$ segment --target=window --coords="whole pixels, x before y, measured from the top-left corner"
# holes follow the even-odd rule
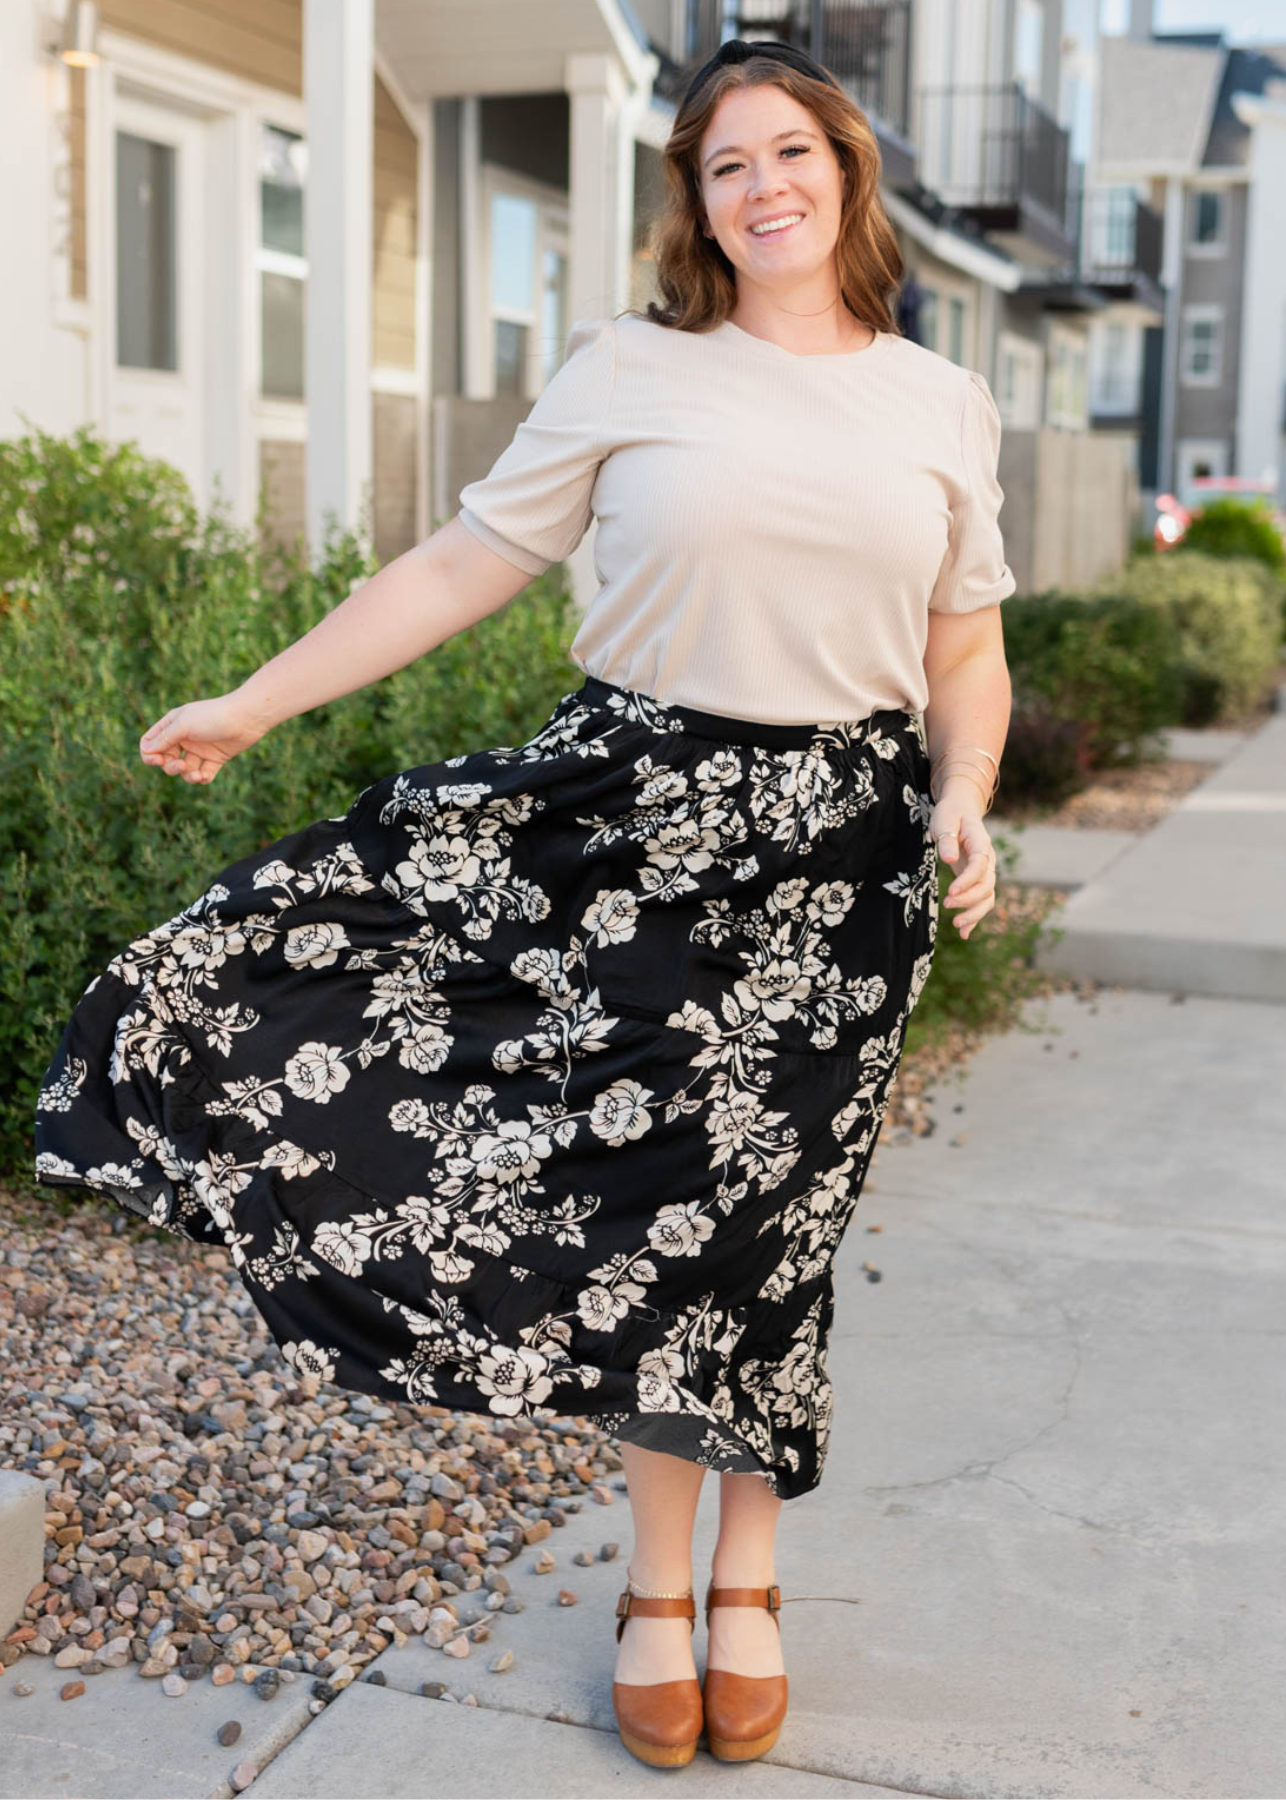
[[[259,158],[260,224],[256,263],[260,288],[261,351],[260,392],[264,397],[299,400],[304,399],[304,298],[307,264],[304,254],[304,190],[307,168],[306,146],[301,135],[261,122]]]
[[[176,146],[118,130],[116,134],[116,209],[117,364],[124,367],[168,371],[178,370],[176,216]]]
[[[948,331],[949,347],[947,352],[951,359],[959,365],[964,363],[964,329],[965,307],[962,299],[952,297],[949,301],[948,312],[949,326]]]
[[[533,398],[561,363],[570,322],[567,317],[568,248],[565,200],[505,170],[484,166],[484,193],[492,387],[495,393]]]
[[[1220,250],[1224,247],[1224,196],[1221,191],[1209,188],[1197,190],[1192,197],[1192,222],[1189,249]]]
[[[1009,332],[1001,331],[997,344],[996,381],[993,391],[1004,428],[1034,431],[1040,424],[1040,407],[1042,356],[1040,346]]]
[[[1018,83],[1032,98],[1038,98],[1041,90],[1041,70],[1043,47],[1043,10],[1038,0],[1019,0],[1015,37],[1015,75]]]
[[[938,323],[938,297],[935,290],[926,286],[921,286],[918,313],[919,341],[924,347],[937,351]]]
[[[1139,411],[1141,368],[1140,364],[1141,336],[1138,330],[1120,321],[1110,321],[1092,335],[1097,354],[1093,361],[1093,410],[1098,414],[1132,415]]]
[[[1055,332],[1050,339],[1047,381],[1046,420],[1048,426],[1072,430],[1084,430],[1087,426],[1087,361],[1084,341],[1062,332]]]
[[[1222,317],[1218,308],[1210,305],[1192,305],[1184,309],[1180,346],[1180,379],[1185,385],[1202,386],[1216,385],[1220,379],[1222,355]]]

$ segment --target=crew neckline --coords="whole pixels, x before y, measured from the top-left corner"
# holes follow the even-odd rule
[[[825,353],[805,353],[793,352],[773,342],[749,333],[729,319],[724,319],[716,329],[730,334],[755,352],[794,363],[808,363],[833,364],[842,362],[856,364],[877,358],[884,348],[891,334],[875,328],[875,337],[871,343],[859,350]]]

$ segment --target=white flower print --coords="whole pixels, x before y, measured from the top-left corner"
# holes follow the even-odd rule
[[[550,1137],[524,1121],[506,1120],[497,1131],[485,1134],[474,1143],[471,1153],[479,1173],[489,1180],[505,1183],[532,1181],[539,1175],[541,1161],[551,1155],[552,1145]]]
[[[702,1212],[698,1201],[665,1204],[660,1208],[656,1219],[648,1228],[648,1241],[655,1250],[666,1256],[695,1256],[699,1254],[701,1245],[712,1236],[715,1222]]]
[[[646,1102],[654,1097],[652,1092],[633,1079],[624,1078],[597,1096],[589,1122],[593,1130],[609,1144],[618,1145],[630,1139],[638,1139],[651,1128],[652,1120]]]
[[[340,1353],[336,1348],[321,1350],[312,1340],[304,1340],[281,1345],[283,1357],[302,1375],[310,1375],[327,1382],[334,1380],[336,1361]]]
[[[350,947],[350,942],[341,925],[320,922],[291,928],[286,935],[283,950],[286,961],[293,966],[307,965],[319,969],[331,967],[337,962],[339,949]]]
[[[285,1066],[284,1079],[292,1095],[324,1105],[336,1094],[342,1092],[350,1080],[350,1073],[343,1060],[343,1051],[339,1048],[314,1041],[302,1044]]]
[[[342,816],[309,825],[225,871],[191,904],[137,938],[88,984],[36,1102],[38,1177],[95,1187],[155,1224],[226,1250],[296,1373],[419,1403],[521,1419],[584,1414],[719,1469],[756,1469],[785,1498],[817,1485],[834,1407],[825,1361],[833,1260],[857,1198],[897,1069],[909,1014],[931,971],[938,873],[928,834],[927,754],[916,719],[892,709],[849,723],[752,731],[589,680],[522,744],[482,749],[372,782]]]
[[[477,1360],[478,1382],[482,1392],[490,1396],[490,1410],[500,1414],[515,1415],[526,1406],[541,1403],[552,1390],[553,1385],[548,1376],[548,1360],[538,1353],[523,1348],[513,1349],[497,1344],[492,1350],[480,1354]]]

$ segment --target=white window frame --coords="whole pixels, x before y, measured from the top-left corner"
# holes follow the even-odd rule
[[[1044,354],[1040,345],[1011,331],[1001,330],[997,337],[995,397],[1003,426],[1017,430],[1036,430],[1041,422],[1041,406],[1044,383]]]
[[[1224,346],[1224,306],[1215,302],[1195,302],[1183,305],[1181,313],[1178,378],[1180,385],[1189,388],[1211,388],[1220,386],[1223,376]],[[1192,353],[1194,348],[1193,325],[1210,322],[1215,327],[1212,336],[1212,368],[1207,372],[1196,372],[1192,365]]]
[[[270,126],[300,136],[307,156],[308,142],[304,124],[286,124],[275,109],[271,113],[260,109],[254,120],[255,157],[253,221],[254,241],[254,339],[253,362],[255,395],[254,406],[258,439],[302,441],[306,438],[307,418],[306,399],[263,394],[262,279],[263,273],[281,273],[302,278],[306,285],[308,274],[307,256],[266,249],[262,243],[262,201],[258,161],[263,126]],[[307,205],[306,186],[303,203]]]
[[[108,157],[114,154],[114,96],[118,83],[152,92],[163,103],[188,106],[203,115],[218,133],[217,191],[211,206],[223,216],[210,251],[215,269],[225,271],[236,366],[225,399],[231,423],[225,422],[220,443],[226,463],[230,449],[233,472],[222,487],[234,518],[250,524],[258,501],[261,441],[306,441],[307,403],[261,396],[259,128],[262,120],[307,137],[307,107],[302,97],[225,72],[190,56],[155,45],[107,26],[99,31],[100,62],[85,71],[87,300],[61,302],[68,322],[85,320],[91,339],[89,417],[102,427],[106,417],[107,357],[115,354],[108,335],[108,279],[115,225],[109,206]],[[372,370],[372,392],[413,393],[418,403],[418,437],[428,456],[432,138],[430,106],[412,107],[378,49],[374,68],[417,138],[420,203],[417,208],[417,369]],[[417,528],[423,537],[430,530],[427,467],[417,484]]]
[[[106,360],[116,348],[109,340],[110,309],[108,284],[114,221],[110,216],[109,156],[113,153],[116,92],[122,88],[154,94],[161,103],[193,109],[217,132],[222,156],[217,159],[220,188],[209,218],[211,269],[227,283],[220,299],[231,303],[213,310],[225,318],[232,368],[220,441],[225,463],[223,491],[235,518],[247,524],[253,518],[258,495],[260,442],[265,438],[303,439],[307,427],[300,402],[263,402],[258,392],[260,359],[258,150],[260,118],[304,135],[307,112],[302,99],[225,72],[185,55],[104,27],[100,32],[100,63],[87,72],[86,111],[88,281],[96,370],[91,414],[101,426],[105,419]],[[232,479],[227,479],[226,458],[235,441]]]
[[[1200,504],[1202,496],[1193,490],[1192,464],[1198,460],[1206,460],[1212,464],[1211,475],[1217,477],[1229,475],[1229,446],[1224,439],[1181,438],[1176,445],[1175,458],[1175,490],[1181,504],[1188,508]]]
[[[531,178],[499,164],[481,161],[478,170],[478,210],[474,235],[478,303],[476,322],[479,335],[469,391],[482,398],[496,398],[494,319],[509,316],[530,326],[532,343],[539,345],[541,294],[540,272],[546,248],[553,247],[570,257],[570,202],[566,190]],[[493,197],[501,193],[532,202],[538,207],[535,252],[535,312],[530,315],[508,314],[491,303],[491,213]],[[544,356],[533,354],[527,359],[523,397],[534,400],[545,384]]]
[[[1045,424],[1051,428],[1084,433],[1089,428],[1088,393],[1088,347],[1082,334],[1051,324],[1048,335],[1045,386]],[[1065,384],[1065,392],[1059,393],[1060,381]]]
[[[967,283],[955,282],[936,271],[931,275],[917,274],[917,281],[922,294],[931,294],[934,299],[938,340],[949,340],[951,312],[953,302],[961,308],[961,358],[959,366],[970,366],[975,324],[972,290]],[[956,360],[942,341],[928,347],[949,360]]]
[[[1140,410],[1143,375],[1143,350],[1144,340],[1142,328],[1124,316],[1109,316],[1092,322],[1090,329],[1090,410],[1101,418],[1137,416]],[[1111,393],[1108,388],[1109,365],[1107,347],[1113,333],[1121,333],[1125,348],[1120,359],[1120,393]]]
[[[505,167],[497,162],[480,162],[477,171],[477,220],[474,237],[477,260],[477,349],[474,392],[486,400],[495,399],[495,320],[507,318],[530,326],[532,344],[540,344],[540,272],[546,250],[554,248],[571,260],[571,204],[566,190]],[[535,312],[514,314],[492,306],[492,198],[497,194],[511,194],[520,200],[530,200],[537,208],[537,235],[535,239]],[[522,398],[534,401],[546,381],[543,356],[530,355],[526,367]]]

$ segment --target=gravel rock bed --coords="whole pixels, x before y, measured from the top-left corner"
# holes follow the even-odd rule
[[[417,1634],[457,1658],[491,1636],[493,1612],[522,1610],[517,1563],[535,1581],[560,1562],[543,1542],[586,1504],[613,1504],[624,1487],[619,1450],[585,1419],[514,1420],[392,1403],[300,1378],[282,1357],[224,1250],[176,1242],[97,1197],[71,1203],[0,1195],[0,1466],[30,1473],[45,1483],[45,1569],[17,1624],[0,1643],[0,1667],[19,1676],[25,1656],[49,1656],[66,1671],[69,1700],[103,1669],[136,1664],[161,1695],[179,1697],[196,1681],[251,1683],[266,1703],[288,1682],[310,1680],[317,1711],[384,1649]],[[604,1520],[606,1538],[630,1524],[624,1513]],[[608,1540],[598,1554],[611,1561],[619,1546]]]

